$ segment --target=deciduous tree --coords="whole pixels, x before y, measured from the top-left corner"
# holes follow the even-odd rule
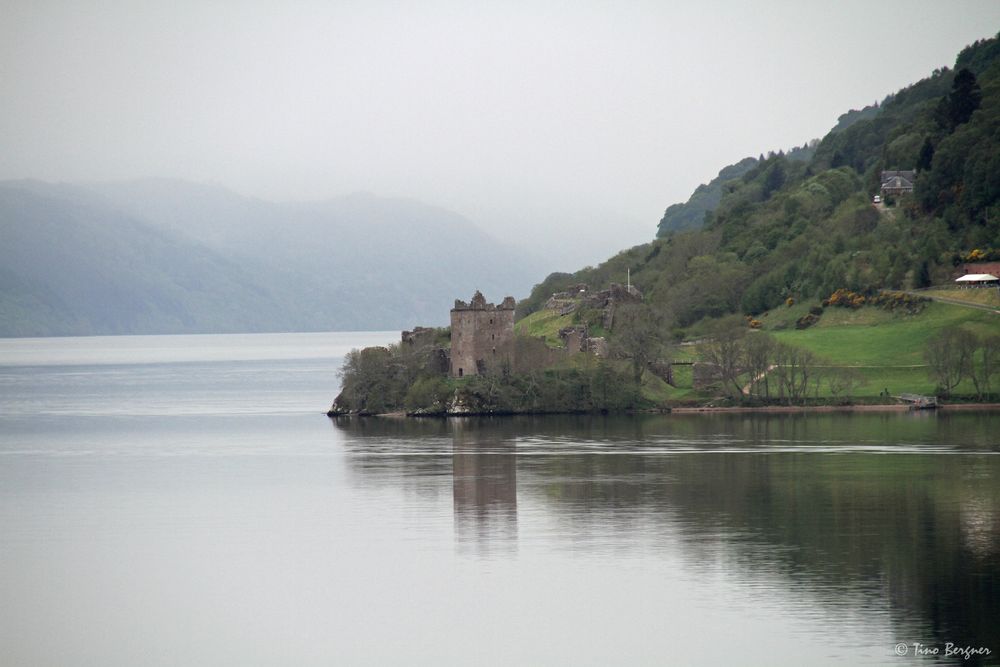
[[[619,307],[615,314],[613,346],[612,350],[616,355],[631,360],[634,383],[638,386],[641,382],[642,373],[650,362],[664,356],[666,336],[668,325],[666,317],[643,303]]]
[[[745,352],[744,339],[747,334],[747,330],[741,318],[727,318],[721,324],[712,340],[703,346],[704,359],[717,368],[722,383],[728,393],[733,396],[742,396],[742,388],[740,377],[743,372],[743,364],[745,360]]]
[[[979,400],[991,393],[993,376],[1000,374],[1000,336],[991,336],[979,341],[977,346],[972,355],[969,366],[969,373],[975,387]]]
[[[930,376],[937,384],[944,396],[949,396],[951,392],[965,377],[969,376],[972,368],[974,351],[978,346],[978,338],[970,332],[959,328],[945,329],[928,341],[925,355]]]
[[[750,393],[759,397],[770,398],[770,381],[768,376],[771,368],[775,342],[773,338],[764,332],[751,332],[745,337],[743,347],[743,365],[749,377],[748,383]]]

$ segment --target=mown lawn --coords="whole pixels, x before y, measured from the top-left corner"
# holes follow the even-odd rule
[[[818,323],[809,329],[776,331],[771,334],[780,341],[807,348],[832,364],[850,366],[907,366],[924,364],[924,350],[929,339],[946,327],[964,327],[979,335],[1000,334],[1000,316],[985,311],[940,303],[931,303],[918,315],[893,314],[873,307],[864,307],[857,310],[828,308]]]
[[[984,311],[941,303],[931,303],[918,315],[893,314],[873,307],[864,307],[857,309],[827,308],[819,323],[806,330],[787,330],[770,332],[776,339],[789,344],[809,349],[831,366],[853,368],[868,380],[868,385],[854,390],[856,397],[876,397],[886,388],[891,394],[912,393],[932,394],[936,384],[929,378],[924,358],[924,351],[929,339],[943,329],[950,327],[963,327],[979,335],[1000,334],[1000,316]],[[972,394],[974,389],[967,379],[954,390],[954,394]],[[820,396],[831,395],[825,383],[820,390]]]

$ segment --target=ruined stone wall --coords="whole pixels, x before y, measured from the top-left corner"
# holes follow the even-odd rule
[[[411,331],[401,331],[401,343],[416,347],[433,344],[437,331],[435,328],[417,326]]]
[[[481,293],[477,292],[469,304],[457,300],[451,312],[451,342],[450,375],[455,378],[498,371],[505,362],[513,366],[514,356],[514,299],[508,296],[499,306],[486,302]]]
[[[574,326],[564,328],[559,331],[559,335],[563,343],[568,354],[576,354],[585,350],[586,346],[587,334],[587,330],[585,326]]]

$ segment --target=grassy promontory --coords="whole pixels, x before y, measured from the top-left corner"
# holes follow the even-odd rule
[[[720,321],[719,335],[677,343],[657,343],[656,355],[646,354],[638,374],[621,329],[610,333],[611,357],[602,359],[588,353],[563,354],[558,344],[558,329],[573,325],[578,318],[542,308],[517,323],[517,363],[494,374],[450,379],[431,348],[400,345],[351,352],[343,368],[344,387],[330,414],[380,414],[398,412],[414,415],[432,415],[618,412],[714,407],[748,408],[900,405],[896,397],[905,393],[937,395],[952,403],[978,402],[984,404],[997,398],[989,383],[997,384],[997,369],[990,374],[981,347],[955,385],[944,390],[927,357],[930,342],[946,332],[963,331],[995,346],[1000,332],[1000,315],[988,311],[938,302],[921,302],[918,309],[889,309],[870,304],[846,307],[793,304],[768,311],[749,324],[744,320]],[[695,363],[709,368],[709,375],[696,382]],[[973,383],[974,374],[981,378],[986,370],[986,387]],[[812,321],[807,328],[797,328],[810,313]],[[448,340],[443,331],[436,342]]]

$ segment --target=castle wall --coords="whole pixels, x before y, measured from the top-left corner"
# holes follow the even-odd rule
[[[514,301],[509,296],[499,307],[487,303],[478,291],[469,305],[459,301],[451,312],[451,346],[450,373],[453,378],[495,372],[506,362],[513,365],[514,317]]]

